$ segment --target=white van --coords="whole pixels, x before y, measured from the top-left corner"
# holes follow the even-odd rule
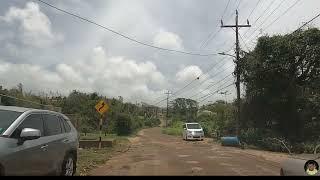
[[[185,123],[183,126],[183,133],[182,135],[184,140],[201,140],[201,142],[204,138],[204,133],[203,129],[199,123]]]

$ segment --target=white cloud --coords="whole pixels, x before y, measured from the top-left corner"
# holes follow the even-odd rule
[[[74,89],[89,92],[96,91],[110,97],[116,97],[120,95],[126,99],[131,101],[138,100],[148,101],[149,102],[156,97],[161,92],[163,87],[167,82],[161,72],[159,72],[154,64],[148,61],[139,63],[133,60],[127,59],[123,57],[108,57],[102,47],[96,47],[86,60],[79,60],[79,62],[72,65],[64,64],[57,64],[54,70],[50,71],[41,66],[28,64],[16,64],[0,61],[0,83],[8,87],[12,87],[21,82],[28,90],[39,91],[58,91],[65,94]]]
[[[2,20],[12,25],[17,21],[19,25],[19,30],[21,33],[20,37],[22,42],[27,45],[38,47],[46,47],[51,45],[59,41],[63,40],[63,36],[60,34],[53,33],[51,27],[51,21],[44,13],[40,11],[40,8],[38,4],[33,2],[28,2],[24,8],[11,7],[4,16],[0,18]]]
[[[18,64],[6,63],[2,61],[0,61],[0,83],[8,87],[12,87],[18,84],[19,83],[23,83],[25,87],[29,90],[38,91],[43,91],[47,92],[52,89],[57,90],[62,82],[62,80],[58,74],[53,72],[48,71],[37,65],[25,64]]]
[[[169,48],[177,50],[183,50],[182,40],[181,39],[178,35],[171,32],[166,31],[164,30],[160,30],[156,35],[154,38],[153,42],[155,46],[157,46],[165,48]]]
[[[183,83],[194,80],[194,79],[198,77],[202,74],[202,70],[197,66],[193,65],[186,67],[182,69],[178,72],[176,74],[176,78],[179,83]]]

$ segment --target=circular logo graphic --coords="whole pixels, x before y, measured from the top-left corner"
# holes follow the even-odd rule
[[[305,172],[309,175],[316,175],[318,173],[319,169],[319,165],[316,161],[312,160],[310,160],[306,162],[304,166]]]

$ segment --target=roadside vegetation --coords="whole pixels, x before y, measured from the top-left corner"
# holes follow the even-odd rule
[[[182,127],[183,123],[182,121],[174,121],[171,125],[170,123],[170,127],[164,128],[162,129],[162,133],[165,134],[176,136],[182,136],[182,129],[183,131]]]
[[[61,112],[69,117],[74,125],[80,133],[85,135],[88,133],[97,133],[99,126],[99,121],[100,117],[94,107],[100,100],[105,100],[108,104],[110,106],[109,111],[103,120],[103,132],[106,136],[110,134],[122,136],[133,134],[140,129],[147,127],[154,127],[159,125],[160,121],[155,112],[159,112],[160,108],[142,103],[136,104],[125,102],[122,97],[116,98],[108,98],[97,93],[83,93],[75,90],[67,96],[64,96],[58,93],[40,93],[36,95],[31,92],[24,92],[22,83],[10,89],[3,89],[0,85],[0,94],[20,98],[16,99],[9,97],[1,97],[0,105],[26,107],[42,109],[47,109]],[[26,101],[19,100],[21,99],[26,100]]]
[[[123,138],[119,138],[116,142],[116,144],[112,147],[108,147],[100,149],[95,148],[87,149],[79,149],[78,151],[78,155],[77,170],[76,175],[81,176],[85,176],[89,174],[92,169],[99,167],[99,165],[103,165],[109,159],[117,153],[121,153],[127,151],[130,145],[129,141],[127,139]]]

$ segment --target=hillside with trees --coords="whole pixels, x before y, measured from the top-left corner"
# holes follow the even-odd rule
[[[108,134],[129,135],[142,128],[158,126],[161,123],[156,114],[160,109],[157,107],[150,106],[146,104],[134,104],[125,102],[121,96],[118,98],[108,98],[97,93],[85,93],[74,90],[68,96],[64,96],[58,93],[48,92],[50,93],[39,93],[36,95],[31,92],[24,92],[22,83],[15,88],[7,89],[0,88],[0,94],[4,95],[6,96],[1,96],[1,105],[27,107],[31,108],[46,109],[62,112],[68,116],[79,131],[84,133],[97,132],[99,125],[99,116],[94,107],[101,100],[105,100],[110,106],[109,112],[103,122],[103,131]]]

